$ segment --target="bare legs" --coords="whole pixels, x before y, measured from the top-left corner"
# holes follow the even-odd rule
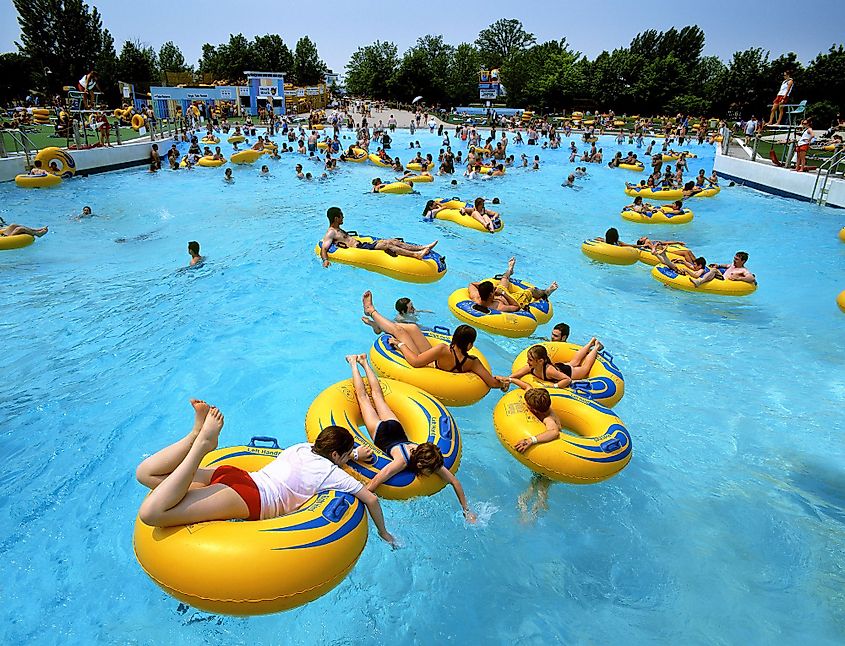
[[[36,229],[13,223],[7,226],[2,231],[3,236],[26,235],[30,235],[36,237],[40,237],[48,233],[48,227],[44,227]]]
[[[153,491],[143,502],[139,511],[139,518],[146,524],[158,527],[168,527],[213,520],[241,519],[249,517],[249,509],[241,497],[231,488],[222,484],[208,485],[213,470],[199,468],[201,460],[217,447],[218,439],[225,419],[217,408],[209,408],[205,401],[191,400],[195,410],[194,428],[185,438],[148,458],[138,467],[137,476],[142,484],[153,487]]]
[[[412,323],[399,323],[386,318],[375,310],[372,300],[372,293],[368,290],[362,295],[362,300],[364,315],[362,319],[365,323],[370,324],[365,320],[368,316],[373,322],[372,327],[376,326],[385,333],[389,334],[408,345],[418,354],[432,347],[417,325]]]
[[[374,441],[380,422],[387,420],[397,420],[396,416],[386,403],[378,379],[367,362],[365,354],[359,355],[347,355],[346,360],[351,366],[353,386],[356,397],[364,422],[371,437]],[[359,364],[363,366],[370,389],[369,395],[358,369]]]
[[[394,253],[401,256],[412,257],[419,259],[423,259],[436,245],[439,242],[436,240],[428,245],[414,245],[395,239],[381,239],[376,242],[375,249]]]
[[[572,368],[572,380],[578,380],[587,378],[596,361],[598,352],[604,347],[594,336],[588,343],[578,350],[568,363]]]

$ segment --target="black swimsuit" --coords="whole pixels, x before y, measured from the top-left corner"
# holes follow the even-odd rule
[[[544,363],[543,368],[543,375],[542,379],[545,381],[553,381],[547,377],[547,368],[552,365],[563,373],[569,378],[571,379],[572,375],[572,366],[566,363],[559,362],[552,364],[548,363]]]
[[[454,348],[450,346],[450,350],[453,356],[455,362],[455,366],[450,370],[446,372],[459,373],[463,373],[463,367],[466,361],[470,359],[475,359],[470,355],[466,355],[463,359],[459,361],[456,354]],[[439,369],[444,370],[438,365],[435,361],[435,366]]]
[[[406,463],[409,461],[409,453],[405,445],[409,444],[409,440],[401,423],[396,420],[385,420],[380,422],[376,430],[374,441],[374,445],[388,455],[390,455],[391,449],[396,446],[400,446],[401,451]]]

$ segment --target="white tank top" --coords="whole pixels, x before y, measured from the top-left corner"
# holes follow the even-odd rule
[[[808,145],[811,143],[814,138],[812,134],[811,129],[807,128],[802,134],[798,142],[797,146]]]
[[[778,96],[788,96],[789,92],[789,84],[791,79],[788,79],[783,81],[779,91]]]

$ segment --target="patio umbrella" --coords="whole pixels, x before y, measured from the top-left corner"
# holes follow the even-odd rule
[[[421,100],[422,100],[423,97],[422,96],[418,96],[412,100],[412,104],[414,104]]]

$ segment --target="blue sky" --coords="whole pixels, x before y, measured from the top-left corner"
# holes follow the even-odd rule
[[[693,23],[693,16],[707,37],[705,52],[726,59],[735,51],[753,46],[771,50],[774,56],[793,50],[806,65],[817,53],[845,40],[841,19],[845,5],[841,0],[809,0],[802,2],[775,0],[752,3],[718,0],[696,3],[675,3],[651,0],[569,3],[553,0],[524,1],[487,0],[462,7],[461,3],[438,5],[436,9],[428,3],[407,3],[372,0],[364,3],[348,2],[223,3],[216,0],[145,0],[139,4],[121,0],[87,0],[102,12],[104,25],[113,33],[118,51],[124,40],[136,39],[157,48],[168,39],[178,43],[189,62],[195,64],[206,41],[214,44],[228,40],[228,34],[241,32],[248,37],[266,33],[279,33],[292,49],[298,37],[308,34],[316,43],[322,57],[333,70],[341,73],[353,50],[377,39],[395,41],[401,53],[422,34],[442,34],[449,43],[472,42],[480,30],[501,17],[516,18],[541,41],[566,37],[573,48],[593,58],[603,50],[626,45],[637,32],[650,28],[662,30]],[[0,0],[0,51],[15,51],[14,42],[19,36],[16,12],[11,0]],[[676,7],[683,6],[680,18]]]

